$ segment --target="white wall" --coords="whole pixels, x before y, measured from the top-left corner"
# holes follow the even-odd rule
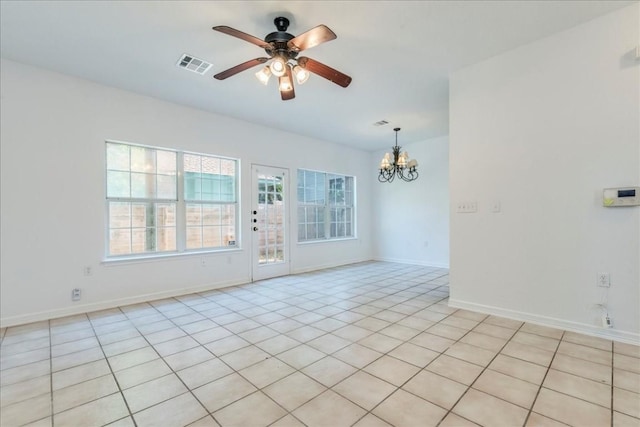
[[[602,188],[640,185],[640,61],[635,61],[633,52],[639,43],[639,5],[635,4],[577,27],[456,72],[451,76],[450,163],[451,218],[451,304],[459,306],[638,343],[640,334],[640,208],[603,208]],[[599,325],[600,312],[593,307],[607,297],[614,328],[606,331]],[[466,201],[477,201],[479,211],[474,214],[455,214],[455,204]],[[597,272],[610,272],[612,285],[608,292],[596,287]],[[492,201],[501,201],[501,213],[491,213]]]
[[[358,188],[358,239],[310,245],[297,245],[296,208],[291,209],[291,271],[295,272],[371,259],[370,180],[370,153],[271,129],[176,105],[9,61],[1,62],[1,251],[0,322],[5,326],[183,293],[191,291],[247,282],[250,278],[250,243],[247,232],[241,240],[242,250],[206,255],[207,266],[200,266],[201,254],[148,261],[107,265],[103,263],[105,242],[104,141],[109,139],[241,158],[241,208],[244,213],[250,205],[251,164],[256,163],[289,168],[292,178],[290,194],[295,194],[295,170],[299,167],[356,175]],[[69,292],[77,286],[83,290],[83,300],[72,304]],[[92,266],[93,276],[83,276],[83,266]],[[243,226],[249,227],[245,216]]]
[[[379,183],[375,177],[373,202],[374,228],[374,258],[378,260],[391,261],[441,267],[449,267],[449,184],[448,169],[449,137],[436,138],[417,143],[402,145],[402,130],[398,136],[402,151],[407,151],[411,157],[419,162],[418,170],[420,175],[416,181],[407,183],[397,179],[391,183]],[[386,150],[374,153],[371,169],[375,171]],[[389,152],[395,142],[393,134],[390,134]]]

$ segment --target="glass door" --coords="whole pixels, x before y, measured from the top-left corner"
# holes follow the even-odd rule
[[[273,277],[286,275],[290,273],[290,267],[288,249],[288,170],[280,168],[257,165],[252,165],[252,186],[253,190],[250,222],[252,237],[252,276],[254,281]]]

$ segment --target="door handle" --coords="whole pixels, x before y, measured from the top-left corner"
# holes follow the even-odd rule
[[[258,231],[258,227],[254,226],[253,229],[253,231]]]

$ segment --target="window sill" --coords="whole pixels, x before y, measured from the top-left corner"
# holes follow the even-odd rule
[[[322,239],[306,241],[301,242],[297,242],[297,244],[303,246],[303,245],[322,244],[336,242],[340,242],[358,240],[358,237],[348,237],[346,238]]]
[[[103,259],[100,265],[110,266],[134,264],[172,260],[179,260],[191,257],[214,255],[218,255],[241,252],[242,248],[232,248],[230,249],[224,249],[205,251],[193,251],[177,253],[166,253],[149,255],[116,257]]]

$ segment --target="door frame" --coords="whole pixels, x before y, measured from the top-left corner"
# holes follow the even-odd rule
[[[290,230],[290,190],[291,186],[289,168],[253,163],[251,165],[251,200],[248,225],[249,223],[248,231],[251,236],[250,262],[251,282],[288,275],[291,273]],[[257,211],[258,203],[258,174],[262,171],[269,173],[281,173],[284,178],[283,192],[284,208],[283,206],[284,219],[283,223],[284,229],[284,242],[283,246],[284,254],[284,262],[275,264],[259,265],[258,258],[259,233],[253,230],[256,225],[254,222],[254,211]]]

